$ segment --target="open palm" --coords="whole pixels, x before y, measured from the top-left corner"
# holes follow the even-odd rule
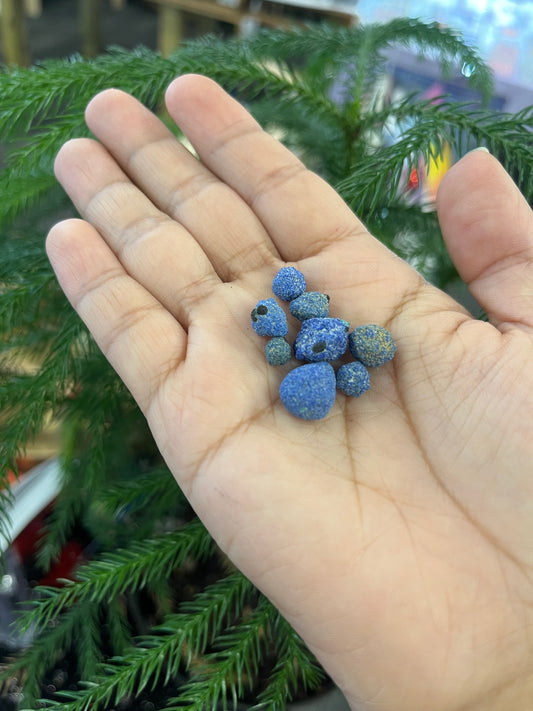
[[[56,173],[86,221],[69,220],[53,227],[48,239],[48,251],[63,289],[142,408],[166,460],[196,510],[226,553],[273,601],[311,647],[356,709],[431,711],[509,708],[526,711],[533,660],[533,222],[529,208],[497,161],[485,152],[472,153],[447,174],[439,198],[439,216],[453,259],[493,323],[479,322],[372,238],[335,192],[257,125],[247,112],[209,79],[185,75],[170,85],[167,107],[197,151],[200,161],[181,146],[159,120],[128,95],[112,90],[96,96],[87,109],[87,123],[100,142],[82,139],[67,143],[57,158]],[[309,288],[331,295],[331,315],[359,323],[380,323],[391,331],[399,347],[395,360],[372,373],[372,389],[358,400],[339,395],[327,418],[312,422],[298,420],[284,410],[277,395],[280,381],[295,364],[274,368],[265,364],[262,340],[250,328],[250,311],[259,299],[270,297],[273,274],[288,261],[305,273]]]

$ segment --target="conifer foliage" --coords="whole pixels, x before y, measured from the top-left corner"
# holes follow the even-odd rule
[[[142,415],[59,290],[44,252],[44,234],[53,221],[75,213],[53,177],[53,160],[63,141],[87,134],[83,116],[86,104],[98,90],[113,86],[129,92],[152,109],[159,110],[166,87],[175,76],[189,71],[209,75],[247,104],[253,114],[331,183],[378,237],[442,288],[457,278],[444,250],[433,206],[406,199],[406,178],[440,155],[446,143],[459,155],[471,147],[484,144],[508,167],[528,199],[533,198],[533,107],[511,116],[486,109],[493,77],[479,55],[453,31],[415,20],[397,19],[387,24],[340,28],[326,25],[291,31],[264,31],[250,38],[226,41],[211,37],[188,43],[167,59],[143,48],[132,52],[115,49],[92,61],[77,57],[44,62],[29,69],[5,69],[0,75],[0,132],[4,169],[0,178],[0,531],[3,536],[10,499],[8,472],[51,415],[61,420],[63,430],[62,489],[41,544],[39,563],[46,570],[80,522],[92,540],[93,556],[63,588],[41,587],[20,625],[35,632],[33,644],[15,660],[9,672],[24,679],[24,708],[55,707],[67,711],[114,708],[121,701],[157,687],[169,689],[159,707],[192,711],[236,707],[243,698],[248,708],[281,711],[299,690],[318,688],[325,676],[308,650],[280,615],[222,555],[193,513],[158,455]],[[376,90],[386,71],[386,50],[396,43],[441,63],[443,71],[456,76],[468,65],[470,86],[481,98],[474,107],[444,98],[432,103],[416,95],[396,101],[383,99]],[[47,671],[65,654],[75,659],[78,685],[39,702]],[[21,359],[31,359],[32,369],[22,368]],[[389,140],[392,126],[396,127],[396,140]]]

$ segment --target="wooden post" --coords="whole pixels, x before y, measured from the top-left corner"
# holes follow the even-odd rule
[[[4,60],[6,64],[24,66],[28,66],[30,63],[27,29],[24,14],[24,8],[20,0],[2,0],[1,7],[1,23],[2,37],[4,52]]]
[[[101,53],[102,48],[101,29],[101,0],[80,0],[79,8],[80,12],[79,15],[81,27],[82,45],[82,55],[89,57],[94,57]]]
[[[184,34],[184,25],[183,10],[163,4],[159,6],[158,19],[158,48],[162,55],[167,57],[182,43]]]

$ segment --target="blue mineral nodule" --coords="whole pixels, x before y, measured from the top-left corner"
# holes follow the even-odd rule
[[[349,324],[345,320],[333,318],[312,318],[304,320],[294,343],[294,351],[296,359],[314,362],[335,360],[343,355],[347,351]]]
[[[265,356],[268,363],[274,366],[283,365],[291,359],[292,355],[292,350],[290,345],[284,337],[272,337],[266,344],[264,348]]]
[[[306,283],[304,275],[294,267],[283,267],[278,271],[273,280],[272,287],[273,293],[281,299],[285,301],[290,301],[301,295],[306,289]]]
[[[341,365],[336,374],[337,388],[346,395],[353,397],[358,397],[370,388],[370,375],[366,367],[360,361],[355,361]]]
[[[285,336],[288,332],[288,326],[286,314],[273,298],[269,298],[258,302],[256,306],[251,313],[251,319],[252,327],[257,334],[261,336]]]
[[[334,403],[336,394],[336,385],[335,372],[330,363],[309,363],[298,367],[288,373],[281,383],[279,391],[282,403],[291,414],[305,420],[315,420],[323,418],[327,415]]]
[[[368,367],[379,367],[392,359],[396,351],[396,345],[390,332],[383,327],[375,324],[369,324],[356,327],[353,332],[349,334],[349,349],[353,357],[361,362]]]
[[[305,292],[290,302],[289,308],[292,315],[296,318],[301,321],[311,318],[321,318],[328,317],[330,300],[328,295],[318,292]]]

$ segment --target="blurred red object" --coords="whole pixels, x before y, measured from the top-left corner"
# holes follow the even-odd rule
[[[52,513],[61,485],[61,469],[58,459],[52,459],[32,467],[33,461],[20,461],[18,477],[12,473],[9,478],[12,495],[12,502],[9,512],[9,519],[6,523],[7,537],[0,539],[0,549],[5,559],[5,568],[0,574],[0,647],[9,652],[21,649],[32,643],[32,630],[21,636],[13,625],[21,602],[32,598],[34,585],[42,585],[58,587],[63,585],[62,581],[73,578],[75,570],[85,560],[83,544],[74,539],[67,541],[51,568],[41,577],[36,561],[39,543],[44,531],[47,517]]]

